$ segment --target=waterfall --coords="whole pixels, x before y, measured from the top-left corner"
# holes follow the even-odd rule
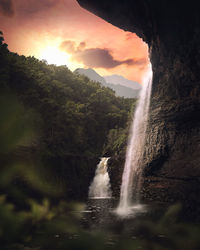
[[[89,188],[89,198],[111,198],[112,195],[110,187],[110,179],[107,170],[107,165],[109,158],[110,157],[102,157],[101,160],[97,166],[96,173],[95,171],[95,176]]]
[[[142,175],[142,163],[144,151],[146,131],[147,126],[150,101],[152,81],[152,70],[146,78],[143,85],[133,119],[132,125],[130,131],[129,140],[126,153],[126,157],[123,175],[122,177],[122,181],[119,206],[116,211],[119,215],[123,215],[123,216],[127,215],[131,213],[132,209],[141,207],[136,206],[132,207],[132,202],[139,205],[139,194],[141,189]]]

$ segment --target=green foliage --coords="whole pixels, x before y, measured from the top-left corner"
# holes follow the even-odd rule
[[[40,130],[38,126],[40,119],[34,111],[26,108],[20,103],[16,96],[7,92],[3,92],[0,96],[0,112],[1,116],[0,125],[0,166],[1,170],[0,181],[0,192],[6,192],[8,198],[17,201],[15,202],[24,206],[22,199],[28,199],[31,192],[33,192],[39,196],[48,195],[54,196],[59,194],[60,190],[52,189],[51,185],[45,180],[48,178],[48,174],[44,170],[44,166],[41,164],[39,155],[35,152],[34,148],[37,143]]]
[[[105,144],[104,152],[108,154],[109,155],[119,155],[121,151],[125,156],[126,143],[128,135],[128,130],[126,129],[111,129],[109,132],[106,145]]]
[[[110,129],[126,127],[127,122],[132,100],[116,97],[111,89],[103,87],[98,83],[90,81],[87,77],[75,75],[65,66],[58,67],[54,65],[49,65],[44,61],[40,61],[33,57],[26,57],[17,55],[6,50],[1,36],[0,52],[1,60],[0,74],[1,72],[0,89],[10,89],[16,93],[25,106],[31,107],[41,115],[42,121],[41,125],[43,132],[41,135],[41,140],[39,146],[43,145],[43,150],[48,155],[55,156],[70,155],[101,155],[103,147]]]
[[[103,153],[106,154],[114,156],[119,156],[119,155],[123,158],[125,157],[125,153],[129,134],[129,130],[132,120],[132,115],[135,108],[135,106],[136,102],[129,99],[130,103],[127,102],[127,105],[130,105],[131,108],[129,113],[128,114],[128,120],[126,124],[125,128],[116,128],[109,130],[109,131],[106,142],[104,145]]]
[[[0,91],[5,93],[5,91],[13,94],[13,96],[17,97],[24,110],[31,110],[37,113],[38,118],[32,118],[39,129],[36,139],[31,142],[31,146],[24,145],[24,151],[31,151],[25,147],[29,148],[37,154],[40,154],[42,158],[42,168],[48,168],[49,172],[53,172],[55,177],[58,181],[58,185],[70,176],[68,188],[68,192],[71,192],[80,185],[80,189],[86,192],[86,188],[81,188],[87,186],[94,167],[96,164],[96,159],[104,153],[109,133],[114,129],[119,130],[126,129],[130,109],[135,100],[131,99],[118,98],[111,89],[103,87],[98,83],[91,81],[86,77],[74,74],[65,66],[48,65],[45,61],[40,61],[33,57],[20,56],[9,51],[3,41],[3,37],[1,33],[0,54]],[[17,137],[21,138],[21,130],[23,133],[23,127],[19,124],[18,132],[13,130],[7,131],[10,125],[6,125],[5,132],[2,128],[2,138],[9,135],[12,140],[17,140]],[[8,107],[11,107],[12,99],[7,105],[1,104],[7,108],[2,111],[1,117],[6,117],[9,113]],[[80,178],[81,173],[86,176],[84,169],[88,169],[87,178]],[[31,136],[25,136],[26,140],[30,140]],[[24,111],[23,120],[27,116]],[[14,119],[15,114],[8,119]],[[13,123],[7,120],[7,124]],[[29,153],[24,152],[25,156]],[[19,120],[18,116],[15,121]],[[1,143],[4,144],[3,138]],[[89,161],[91,165],[87,165]],[[32,162],[28,164],[32,165]]]

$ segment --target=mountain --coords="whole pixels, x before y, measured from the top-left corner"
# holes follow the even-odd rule
[[[138,98],[140,90],[135,90],[133,89],[119,84],[117,85],[109,83],[106,83],[105,86],[110,88],[115,91],[116,95],[121,97],[130,98]]]
[[[125,86],[126,87],[131,88],[135,90],[139,90],[141,89],[141,85],[135,81],[132,81],[127,79],[120,75],[115,74],[113,75],[104,76],[105,81],[112,84]]]
[[[90,68],[86,69],[82,68],[78,68],[73,72],[76,73],[87,76],[90,80],[102,83],[102,85],[105,85],[106,84],[106,80],[101,76],[94,70]]]
[[[141,88],[139,83],[132,81],[129,80],[119,75],[114,75],[103,77],[99,75],[96,71],[90,68],[87,69],[79,68],[74,71],[74,73],[76,73],[81,74],[86,76],[90,79],[97,82],[100,82],[103,86],[108,87],[115,91],[116,95],[121,97],[130,98],[137,98],[139,94],[140,88]],[[128,83],[131,86],[131,82],[132,82],[133,86],[131,87],[127,87]],[[107,78],[114,82],[114,83],[108,81]],[[120,83],[120,79],[122,80],[122,84]]]

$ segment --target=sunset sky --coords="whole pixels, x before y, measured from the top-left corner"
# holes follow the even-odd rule
[[[99,74],[104,75],[119,74],[129,79],[142,83],[145,73],[149,70],[148,47],[142,40],[132,33],[124,31],[110,24],[98,17],[80,7],[76,0],[6,0],[0,0],[0,29],[4,34],[5,41],[8,45],[10,51],[16,52],[21,55],[34,56],[39,59],[46,59],[48,63],[60,65],[66,64],[70,70],[74,70],[79,67],[87,68],[90,67],[96,70]]]

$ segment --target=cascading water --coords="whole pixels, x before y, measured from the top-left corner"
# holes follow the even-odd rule
[[[130,214],[132,211],[132,209],[140,208],[139,203],[139,195],[141,187],[142,177],[142,163],[144,151],[146,130],[147,126],[148,117],[150,102],[151,91],[152,81],[152,70],[151,70],[143,83],[143,87],[140,93],[139,101],[138,102],[134,116],[133,121],[130,132],[130,136],[126,153],[126,157],[123,175],[122,177],[122,181],[119,205],[116,211],[119,215],[125,216]],[[136,205],[132,207],[133,200]]]
[[[107,170],[107,165],[109,158],[110,157],[102,157],[100,162],[97,166],[96,173],[95,171],[95,176],[89,188],[89,198],[111,198],[112,194],[110,187],[110,179]]]

